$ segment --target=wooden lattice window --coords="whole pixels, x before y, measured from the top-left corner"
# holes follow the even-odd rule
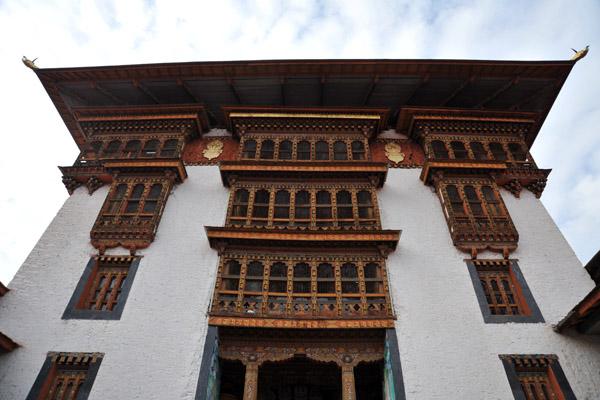
[[[369,157],[367,149],[368,144],[366,139],[358,140],[352,140],[351,137],[333,137],[325,139],[321,137],[304,138],[294,137],[286,139],[279,138],[276,136],[252,136],[252,138],[243,138],[241,142],[239,157],[243,160],[255,160],[258,154],[258,159],[269,160],[292,161],[308,161],[312,160],[321,161],[344,161],[351,160],[356,161],[365,160]]]
[[[488,260],[482,259],[466,261],[485,323],[502,323],[506,322],[535,323],[544,321],[535,301],[519,267],[515,260],[499,259]]]
[[[105,138],[100,138],[86,144],[76,163],[83,164],[94,161],[119,158],[132,159],[140,157],[145,158],[158,158],[160,153],[160,157],[176,157],[178,153],[180,143],[179,139],[140,138],[136,139],[126,140],[124,139],[120,140]]]
[[[64,353],[50,352],[47,356],[46,360],[32,388],[27,397],[27,400],[40,399],[64,400],[87,399],[91,389],[103,357],[103,353]]]
[[[556,355],[501,355],[499,356],[503,363],[515,399],[538,400],[575,400],[575,396],[566,378]]]
[[[86,267],[83,274],[63,315],[62,319],[120,319],[127,298],[140,261],[140,257],[122,256],[98,256],[92,258]]]
[[[149,220],[153,218],[159,209],[159,202],[164,201],[168,192],[167,184],[163,182],[156,182],[150,179],[137,179],[129,182],[119,181],[111,190],[109,194],[103,211],[100,216],[103,221],[116,220],[128,221],[141,220]]]
[[[384,261],[380,256],[357,256],[351,257],[329,256],[294,256],[225,254],[221,259],[211,314],[217,315],[230,315],[286,317],[307,317],[354,318],[378,316],[389,317],[393,315],[390,300]]]
[[[349,226],[370,228],[379,226],[379,216],[377,208],[375,194],[372,187],[368,185],[346,188],[340,188],[333,185],[321,185],[296,187],[292,185],[280,184],[269,185],[263,188],[253,184],[238,184],[232,190],[230,207],[228,213],[227,223],[232,225],[275,226],[304,226],[328,228],[344,227]]]

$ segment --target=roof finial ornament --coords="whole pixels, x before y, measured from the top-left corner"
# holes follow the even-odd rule
[[[582,50],[578,51],[572,48],[572,49],[575,53],[575,54],[571,59],[571,61],[575,61],[575,62],[585,57],[587,54],[589,50],[589,45],[587,45],[584,50]]]
[[[36,65],[35,64],[36,59],[37,61],[37,56],[35,59],[31,60],[29,60],[26,56],[22,56],[22,61],[28,68],[33,69],[38,69],[40,68]]]

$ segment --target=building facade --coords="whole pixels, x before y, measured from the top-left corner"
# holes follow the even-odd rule
[[[551,170],[538,168],[529,151],[574,62],[432,61],[416,60],[200,62],[196,63],[35,70],[82,153],[72,166],[59,167],[70,196],[0,299],[0,398],[103,398],[263,400],[404,399],[591,399],[600,397],[600,341],[568,314],[573,307],[591,316],[597,309],[579,302],[595,286],[539,200]]]

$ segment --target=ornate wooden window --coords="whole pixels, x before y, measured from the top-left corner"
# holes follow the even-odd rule
[[[345,227],[364,228],[380,227],[379,216],[374,190],[370,185],[360,184],[342,186],[330,184],[299,185],[287,184],[280,184],[264,185],[248,183],[238,183],[233,187],[227,221],[228,225],[248,226],[287,227],[308,226],[314,228],[341,228]]]
[[[378,256],[339,256],[261,255],[228,253],[221,257],[211,314],[220,315],[262,316],[288,318],[308,318],[319,317],[344,318],[393,317],[393,312],[391,306],[384,259]]]
[[[517,261],[501,259],[499,260],[471,260],[467,263],[477,297],[486,323],[523,322],[543,322],[544,320],[518,266]]]
[[[508,156],[506,151],[500,142],[490,142],[489,145],[492,155],[495,160],[508,161]]]
[[[263,160],[314,161],[363,161],[369,159],[368,142],[364,137],[358,140],[347,137],[332,137],[328,138],[316,137],[292,137],[282,138],[275,135],[263,135],[259,136],[242,137],[239,156],[240,160],[254,160],[258,158]]]
[[[443,204],[444,210],[455,245],[472,250],[477,248],[482,249],[487,248],[514,249],[518,240],[518,234],[508,214],[495,184],[491,179],[444,178],[437,183],[438,193]]]
[[[140,261],[140,257],[119,256],[93,257],[86,267],[82,276],[63,315],[62,319],[120,319],[127,298]]]
[[[575,396],[566,378],[556,355],[499,355],[502,361],[515,399],[532,400],[576,400]]]
[[[183,143],[182,139],[177,139],[161,137],[148,138],[148,137],[139,136],[134,139],[116,139],[113,137],[101,137],[88,143],[84,148],[75,164],[85,164],[110,159],[134,159],[139,157],[144,158],[171,158],[176,157],[180,154]]]
[[[484,146],[481,142],[471,142],[469,145],[473,154],[475,158],[475,159],[482,160],[488,159],[488,153]]]
[[[103,353],[69,353],[49,352],[45,362],[32,388],[27,397],[27,400],[48,399],[59,399],[64,400],[83,399],[87,399],[91,390],[94,381],[103,357]]]
[[[170,180],[165,177],[130,178],[123,177],[115,180],[91,232],[92,244],[97,247],[109,246],[113,247],[120,244],[131,249],[136,246],[145,247],[152,241],[172,184]]]
[[[451,148],[455,159],[467,159],[469,158],[469,154],[466,148],[464,143],[460,141],[452,141],[451,143],[450,141]]]

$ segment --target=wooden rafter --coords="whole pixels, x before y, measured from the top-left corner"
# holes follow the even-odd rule
[[[285,97],[285,79],[283,75],[281,76],[280,77],[280,84],[282,106],[286,104]]]
[[[476,105],[475,108],[481,109],[482,108],[488,103],[507,90],[518,83],[520,79],[521,78],[516,78],[511,80],[493,93],[489,96],[485,98]]]
[[[369,102],[371,95],[379,80],[379,75],[375,75],[375,76],[371,82],[367,91],[363,99],[362,104],[364,107]]]
[[[91,87],[96,89],[98,90],[104,95],[108,97],[117,103],[123,105],[128,105],[130,104],[126,101],[120,98],[110,91],[97,83],[93,81],[90,81],[90,83]]]
[[[132,81],[135,87],[136,87],[151,98],[155,103],[160,104],[164,104],[164,101],[163,101],[155,95],[152,91],[137,80],[132,80]]]
[[[227,82],[230,87],[232,91],[232,92],[236,98],[237,102],[242,105],[245,104],[242,99],[235,86],[231,77],[227,76]]]
[[[199,99],[193,92],[193,91],[181,78],[177,78],[177,82],[196,103],[202,103]]]
[[[444,106],[448,103],[459,93],[469,84],[473,82],[476,78],[476,76],[471,76],[471,77],[467,79],[462,83],[447,97],[441,101],[439,105],[440,107]]]
[[[320,86],[320,98],[319,105],[322,106],[324,105],[324,91],[325,79],[325,75],[321,75]]]
[[[531,101],[537,97],[550,87],[555,86],[555,82],[550,84],[546,85],[539,89],[529,96],[522,99],[521,100],[510,107],[509,110],[519,110],[521,106]]]
[[[58,90],[72,98],[84,104],[88,104],[88,102],[76,93],[73,91],[67,88],[63,85],[59,83],[57,83],[56,87],[57,85]]]
[[[406,99],[403,104],[403,105],[408,104],[416,92],[423,84],[427,82],[429,78],[429,74],[425,74],[421,79],[413,88],[408,95]]]

